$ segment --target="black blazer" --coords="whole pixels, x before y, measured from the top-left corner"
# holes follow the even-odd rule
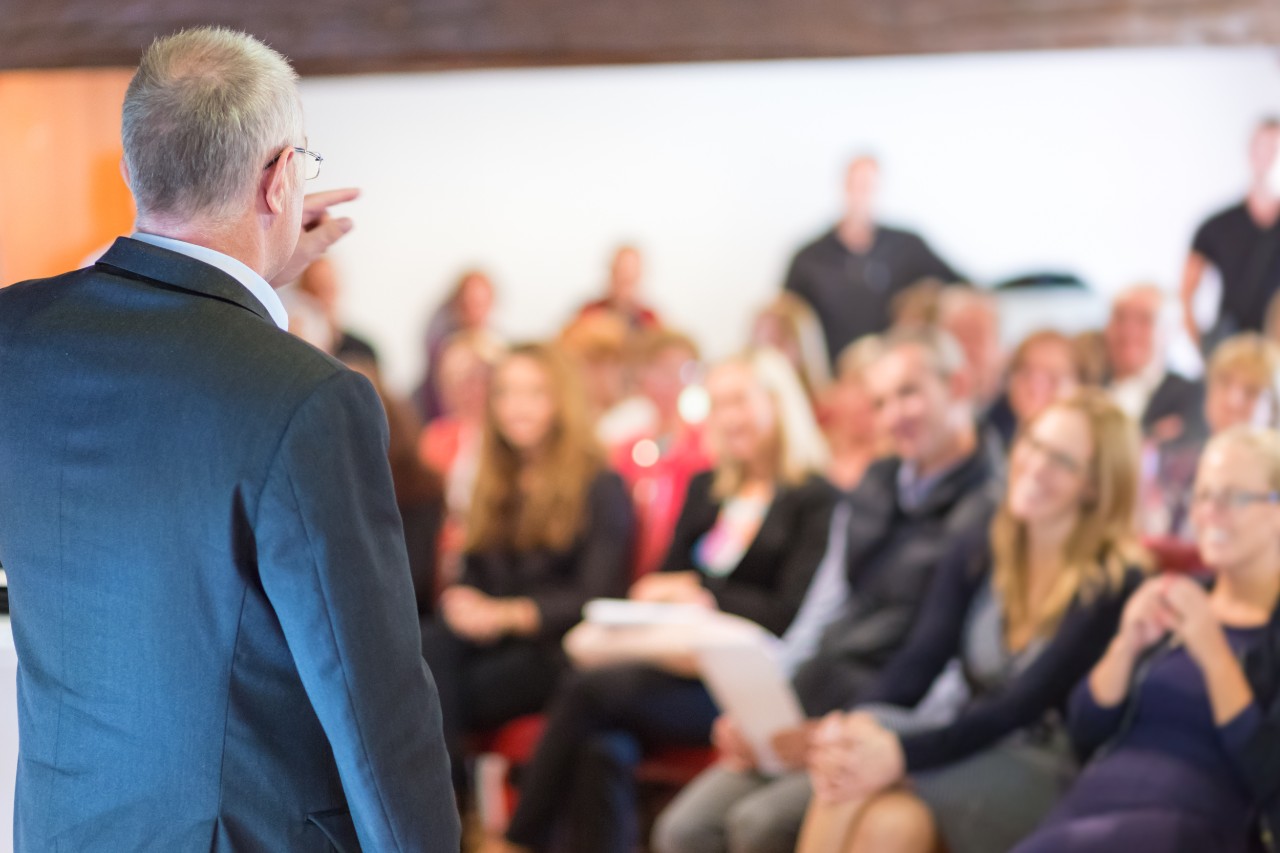
[[[581,532],[571,547],[560,551],[541,550],[519,553],[495,549],[465,554],[461,583],[475,587],[489,595],[503,597],[523,596],[531,598],[538,606],[541,619],[538,637],[557,641],[581,619],[583,606],[593,598],[625,596],[630,576],[630,560],[634,529],[634,510],[625,485],[616,473],[604,471],[595,476],[586,499],[586,514]]]
[[[693,550],[699,538],[714,526],[722,504],[710,494],[714,473],[705,471],[692,479],[662,572],[696,571],[704,587],[712,593],[722,611],[747,618],[781,637],[798,611],[813,576],[825,552],[831,514],[840,493],[822,477],[812,476],[797,487],[779,487],[756,536],[736,568],[723,578],[704,575],[694,561]]]
[[[387,461],[387,426],[380,402],[367,380],[274,325],[264,307],[237,281],[200,261],[134,240],[119,239],[95,267],[0,290],[0,558],[8,572],[18,660],[20,749],[15,808],[16,850],[321,851],[457,851],[459,834],[437,696],[423,659],[402,529]]]

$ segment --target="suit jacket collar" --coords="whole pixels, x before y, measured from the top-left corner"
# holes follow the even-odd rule
[[[185,255],[126,237],[119,237],[96,264],[109,267],[131,277],[149,280],[198,295],[237,305],[255,314],[268,323],[275,324],[268,310],[244,285],[222,270]]]

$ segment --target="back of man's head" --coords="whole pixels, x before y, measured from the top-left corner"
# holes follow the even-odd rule
[[[282,55],[246,34],[221,28],[201,27],[158,39],[145,52],[125,95],[122,126],[125,164],[141,222],[157,219],[228,221],[250,209],[259,174],[272,156],[288,145],[303,145],[303,125],[294,72]]]

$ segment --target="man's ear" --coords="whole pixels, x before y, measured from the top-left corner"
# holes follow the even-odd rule
[[[271,166],[264,171],[260,180],[259,195],[268,213],[279,214],[284,211],[289,189],[290,174],[289,170],[293,168],[292,161],[296,153],[292,148],[286,148]]]
[[[128,164],[126,158],[122,155],[119,162],[120,173],[127,187],[132,191],[131,178]]]

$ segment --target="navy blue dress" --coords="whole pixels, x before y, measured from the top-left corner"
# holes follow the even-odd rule
[[[1017,847],[1015,853],[1096,853],[1148,851],[1163,853],[1245,853],[1256,849],[1251,797],[1231,755],[1261,723],[1261,710],[1253,703],[1223,727],[1215,724],[1203,676],[1185,648],[1175,648],[1155,660],[1139,690],[1133,723],[1117,742],[1084,769],[1072,789],[1036,833]],[[1073,698],[1071,728],[1077,740],[1099,742],[1119,728],[1126,705],[1103,709],[1094,701],[1086,681]],[[1225,628],[1230,644],[1238,654],[1263,640],[1264,628]]]

